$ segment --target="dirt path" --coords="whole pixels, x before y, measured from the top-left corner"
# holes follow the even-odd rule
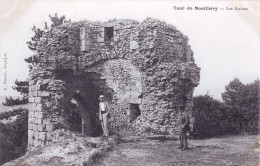
[[[236,136],[238,137],[231,136],[233,137],[222,138],[218,138],[203,140],[189,140],[190,149],[186,151],[182,151],[177,149],[178,145],[178,141],[173,141],[165,140],[167,141],[154,140],[146,139],[146,140],[122,143],[116,147],[105,156],[100,159],[97,164],[99,166],[154,166],[193,165],[201,166],[206,165],[216,165],[221,166],[232,165],[259,166],[259,153],[260,155],[259,145],[257,142],[257,136]]]

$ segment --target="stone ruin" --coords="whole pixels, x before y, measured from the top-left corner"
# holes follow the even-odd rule
[[[199,84],[200,70],[194,62],[193,53],[188,42],[188,37],[184,35],[173,26],[155,19],[148,18],[140,23],[133,20],[121,20],[115,19],[104,22],[92,22],[88,21],[74,22],[67,22],[57,26],[43,30],[37,30],[32,48],[35,53],[31,58],[29,82],[29,100],[30,104],[28,126],[28,149],[32,150],[60,140],[59,134],[66,130],[80,132],[84,129],[83,134],[90,136],[98,136],[102,133],[98,118],[98,96],[103,94],[108,102],[111,110],[110,121],[110,129],[112,134],[122,130],[131,130],[138,133],[147,131],[164,134],[176,134],[178,130],[178,123],[179,111],[188,108],[191,116],[191,129],[194,122],[192,116],[193,98],[193,89]],[[73,97],[78,101],[80,107],[76,108],[70,102]]]

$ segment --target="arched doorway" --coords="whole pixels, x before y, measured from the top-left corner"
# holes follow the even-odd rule
[[[100,74],[93,72],[82,72],[76,75],[72,71],[60,71],[57,78],[65,82],[64,98],[61,104],[63,104],[67,117],[70,131],[81,132],[89,136],[100,136],[102,133],[101,127],[98,118],[98,95],[103,94],[109,98],[111,98],[113,92],[110,88],[106,86],[105,80],[100,79]],[[77,106],[73,106],[71,102],[72,98],[77,102]]]
[[[141,103],[142,86],[141,81],[141,74],[129,61],[121,59],[112,59],[110,60],[102,61],[76,74],[72,71],[60,71],[57,78],[65,82],[64,99],[65,112],[69,113],[68,121],[71,130],[74,131],[81,132],[80,131],[89,136],[100,136],[102,132],[100,123],[98,119],[98,98],[101,94],[105,96],[105,99],[109,104],[111,111],[110,121],[111,130],[129,125],[135,118],[141,114],[139,107]],[[74,108],[70,107],[72,98],[76,100],[78,104],[78,108]]]

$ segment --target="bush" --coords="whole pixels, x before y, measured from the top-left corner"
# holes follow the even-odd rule
[[[194,116],[195,120],[194,127],[194,133],[195,133],[201,138],[203,138],[215,135],[220,135],[224,133],[225,131],[225,121],[223,121],[223,120],[225,109],[224,104],[219,101],[214,99],[208,95],[199,95],[201,96],[194,97]]]
[[[258,79],[252,83],[245,85],[235,78],[234,80],[229,83],[226,87],[226,91],[222,94],[223,102],[214,99],[208,95],[202,95],[194,97],[194,116],[195,120],[194,127],[194,133],[200,138],[223,135],[224,134],[235,134],[242,133],[255,134],[258,132],[259,106],[260,108],[259,100],[260,82]]]
[[[28,110],[24,109],[16,109],[16,110],[9,112],[7,112],[0,114],[0,119],[7,119],[12,116],[18,115],[16,120],[14,122],[5,124],[1,123],[0,124],[0,165],[4,163],[17,158],[24,155],[26,152],[27,147],[28,131]]]

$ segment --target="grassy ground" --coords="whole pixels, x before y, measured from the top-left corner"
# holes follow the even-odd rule
[[[186,151],[182,151],[177,149],[178,145],[178,141],[168,140],[163,141],[147,139],[143,140],[122,143],[117,146],[98,161],[96,165],[101,166],[154,166],[193,165],[201,166],[208,165],[216,165],[221,166],[232,165],[259,166],[259,158],[260,150],[259,145],[260,137],[254,136],[231,136],[229,137],[221,138],[217,138],[202,140],[189,140],[189,145],[190,149]]]

